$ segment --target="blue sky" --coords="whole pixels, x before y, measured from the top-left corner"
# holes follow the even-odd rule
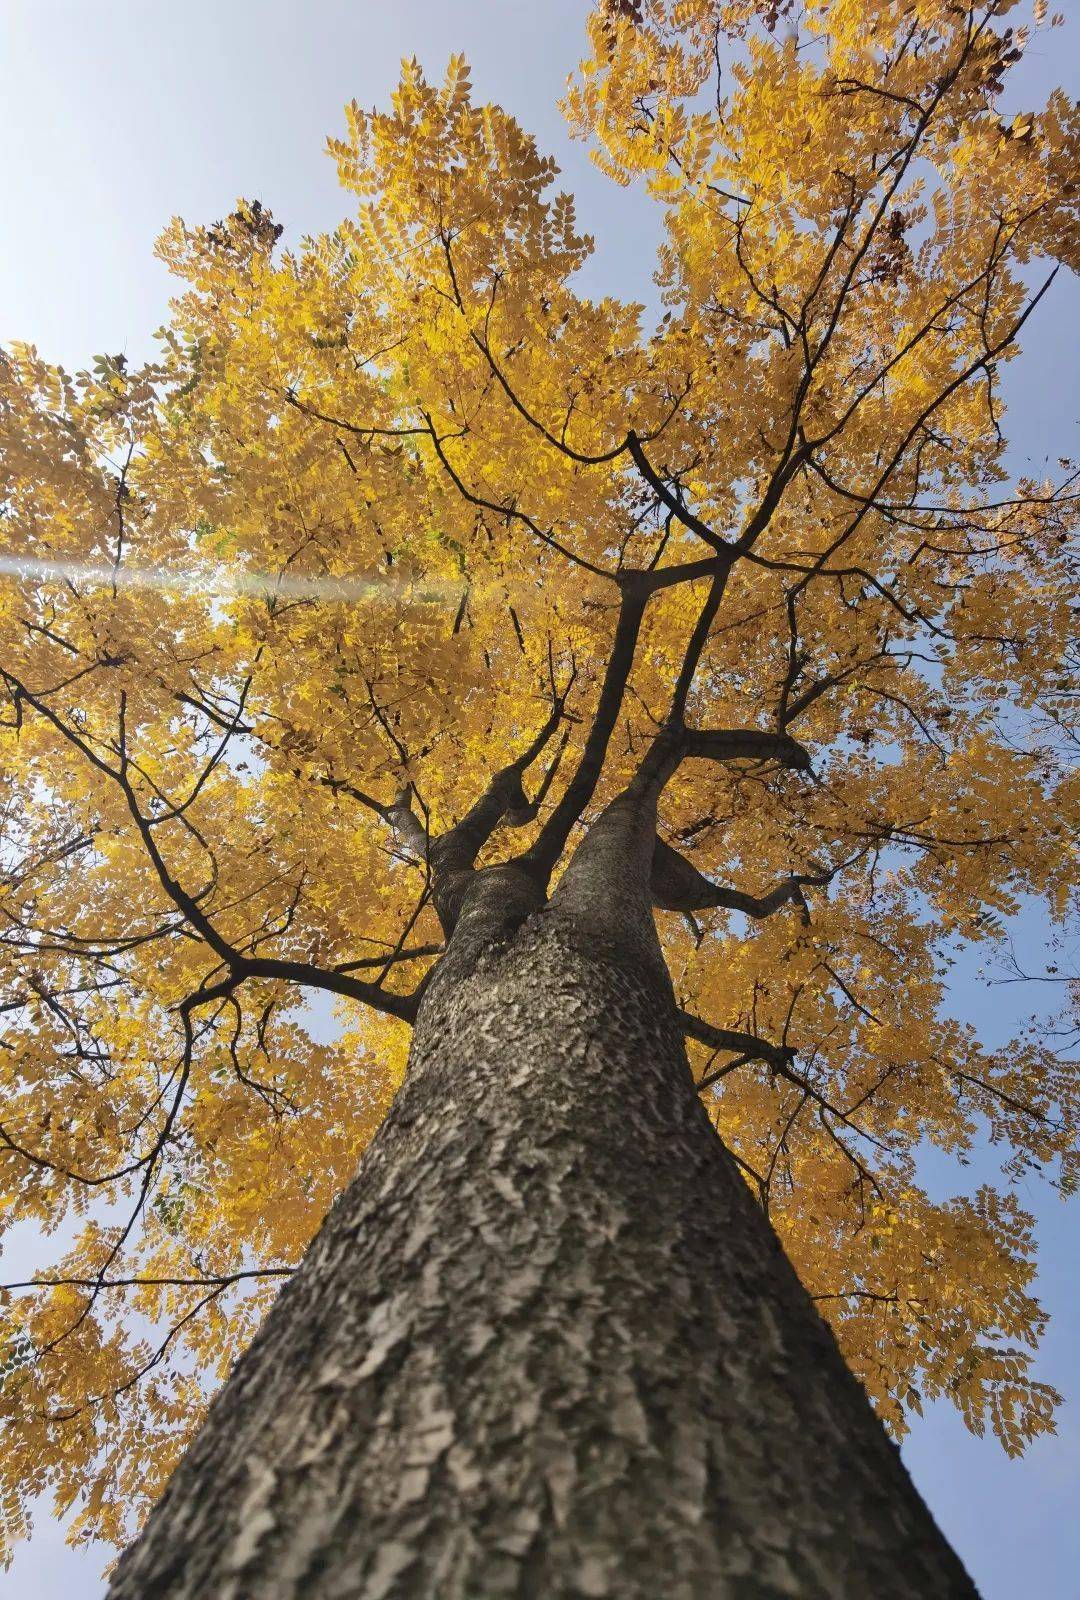
[[[559,160],[587,227],[599,237],[586,288],[648,300],[656,219],[639,197],[611,186],[568,139],[555,102],[580,51],[585,0],[281,0],[106,0],[0,0],[0,94],[4,108],[0,172],[0,340],[23,337],[72,369],[104,350],[144,357],[166,312],[169,278],[152,256],[153,240],[173,214],[206,223],[230,211],[239,194],[270,204],[289,239],[336,224],[347,207],[322,141],[341,130],[343,102],[386,103],[403,55],[416,54],[434,77],[454,50],[467,53],[479,94],[505,103]],[[1039,1442],[1021,1462],[1008,1461],[995,1441],[972,1439],[949,1406],[932,1406],[903,1451],[917,1483],[988,1600],[1014,1600],[1017,1594],[1069,1600],[1080,1564],[1080,1419],[1080,1339],[1075,1208],[1068,1213],[1051,1192],[1031,1185],[1022,1198],[1040,1219],[1040,1293],[1054,1317],[1038,1368],[1069,1397],[1057,1437]],[[1008,425],[1017,470],[1076,450],[1075,333],[1080,305],[1076,282],[1059,282],[1030,325],[1024,355],[1007,374]],[[97,1599],[103,1553],[66,1551],[60,1531],[43,1517],[35,1542],[21,1551],[2,1588],[9,1600]],[[988,1044],[1006,1039],[1040,997],[1021,986],[984,986],[966,961],[954,981],[953,1010],[977,1022]],[[1076,94],[1079,24],[1035,34],[1007,110],[1036,103],[1056,80]],[[1026,915],[1016,929],[1017,946],[1036,967],[1042,930],[1036,915]],[[994,1171],[986,1152],[964,1175],[965,1186]],[[1010,21],[1027,21],[1027,0]]]

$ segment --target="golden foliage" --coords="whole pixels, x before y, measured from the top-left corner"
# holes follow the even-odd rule
[[[594,712],[623,569],[651,570],[655,590],[593,810],[625,783],[664,715],[711,580],[731,569],[689,696],[695,725],[790,731],[812,755],[810,774],[758,763],[684,765],[664,799],[663,834],[713,880],[759,898],[791,879],[773,915],[750,921],[728,906],[660,920],[682,1005],[714,1025],[784,1042],[783,1060],[720,1061],[691,1046],[711,1111],[880,1411],[896,1433],[923,1396],[949,1395],[978,1432],[989,1422],[1011,1452],[1050,1426],[1055,1395],[1029,1372],[1044,1316],[1032,1294],[1032,1231],[1006,1180],[1036,1168],[1075,1184],[1076,1074],[1036,1038],[992,1054],[945,1013],[947,966],[957,945],[994,942],[1025,897],[1064,917],[1074,873],[1075,784],[1064,761],[1075,471],[1013,483],[1005,467],[1000,374],[1041,291],[1032,262],[1076,262],[1077,113],[1062,95],[1006,119],[998,103],[1022,42],[1002,21],[1015,6],[872,0],[647,0],[598,6],[565,114],[616,183],[644,182],[666,215],[659,278],[668,313],[651,332],[640,307],[580,296],[573,277],[590,250],[550,160],[502,109],[475,105],[460,57],[437,88],[409,62],[387,113],[348,108],[346,137],[329,146],[357,206],[337,231],[281,253],[273,218],[254,202],[209,229],[173,222],[158,247],[181,284],[156,362],[136,372],[112,357],[73,377],[19,344],[0,359],[5,575],[0,591],[3,1224],[65,1230],[62,1256],[33,1292],[5,1296],[0,1415],[16,1424],[1,1467],[0,1507],[14,1537],[36,1492],[79,1507],[74,1535],[122,1540],[160,1486],[218,1381],[351,1172],[401,1079],[409,992],[440,943],[423,867],[387,824],[392,798],[411,782],[433,829],[460,817],[497,766],[534,734],[574,669],[565,774]],[[937,1203],[915,1181],[926,1144],[961,1157],[986,1128],[1006,1155],[1004,1188]],[[338,989],[336,1027],[300,1008],[305,987]]]

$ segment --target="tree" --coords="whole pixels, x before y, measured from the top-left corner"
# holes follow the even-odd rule
[[[591,246],[533,141],[498,107],[475,107],[462,59],[436,89],[408,62],[389,113],[348,108],[348,138],[330,143],[357,214],[292,252],[259,201],[209,228],[172,224],[159,249],[184,286],[151,366],[105,357],[76,377],[15,345],[0,366],[6,581],[2,592],[4,1105],[0,1142],[7,1219],[80,1225],[61,1261],[5,1303],[3,1509],[18,1534],[26,1497],[50,1486],[82,1536],[123,1540],[184,1456],[145,1535],[119,1566],[115,1595],[968,1594],[974,1591],[921,1504],[849,1369],[895,1436],[924,1396],[946,1396],[1014,1453],[1051,1423],[1056,1395],[1028,1369],[1045,1318],[1032,1294],[1032,1227],[1007,1181],[1039,1168],[1067,1192],[1076,1181],[1077,1075],[1043,1037],[992,1054],[943,1013],[943,981],[957,943],[995,941],[1025,894],[1064,917],[1070,892],[1069,617],[1076,469],[1038,483],[1006,471],[999,375],[1062,261],[1076,260],[1077,111],[1062,96],[1004,121],[999,101],[1025,42],[1005,0],[983,5],[622,0],[599,7],[565,113],[616,183],[644,182],[665,212],[661,324],[573,285]],[[1005,1152],[1005,1185],[940,1203],[916,1182],[921,1145],[962,1156],[982,1124]],[[206,1398],[268,1314],[202,1427]],[[334,996],[335,1028],[302,1007],[317,992]]]

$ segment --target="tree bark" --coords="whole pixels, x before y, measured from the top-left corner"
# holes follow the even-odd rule
[[[820,1597],[922,1600],[975,1595],[697,1099],[634,850],[648,868],[653,824],[646,816],[629,848],[616,805],[594,828],[550,903],[511,867],[479,873],[420,1009],[405,1085],[362,1165],[222,1392],[143,1533],[118,1565],[111,1600],[498,1600]]]

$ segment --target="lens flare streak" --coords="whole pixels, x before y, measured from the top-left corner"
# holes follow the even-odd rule
[[[205,596],[219,601],[240,596],[250,597],[354,603],[383,598],[395,598],[414,603],[443,604],[460,600],[462,587],[431,578],[417,582],[381,577],[290,576],[246,572],[209,574],[99,563],[0,555],[0,576],[31,582],[56,582],[129,590],[148,590]]]

